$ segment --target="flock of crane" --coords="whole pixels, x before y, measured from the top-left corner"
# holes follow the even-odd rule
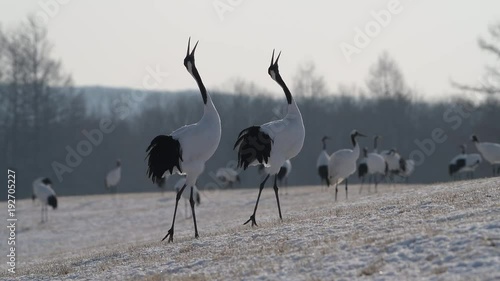
[[[161,241],[173,242],[175,221],[180,198],[185,197],[185,209],[190,205],[195,231],[195,239],[199,237],[196,219],[195,204],[200,201],[200,195],[195,185],[199,176],[203,173],[206,161],[210,159],[218,147],[221,136],[221,120],[210,95],[207,91],[195,64],[195,52],[198,41],[191,51],[189,38],[184,65],[189,73],[195,80],[199,88],[204,105],[204,112],[202,117],[197,123],[184,126],[167,135],[157,135],[147,148],[147,176],[156,184],[163,187],[167,176],[178,173],[184,176],[176,183],[176,201],[171,227]],[[280,74],[278,64],[281,52],[275,57],[274,49],[268,71],[269,76],[283,89],[287,102],[287,113],[283,119],[243,129],[238,136],[233,149],[237,150],[238,158],[238,168],[245,170],[250,166],[260,166],[259,171],[263,176],[253,212],[245,223],[257,227],[256,214],[262,190],[270,177],[274,176],[273,186],[280,220],[282,217],[278,188],[278,181],[285,184],[292,167],[290,160],[300,152],[304,143],[305,131],[301,113],[291,93]],[[350,135],[353,149],[342,149],[330,154],[326,150],[327,137],[322,138],[323,149],[317,159],[317,169],[322,182],[328,186],[335,185],[335,200],[337,199],[338,185],[345,181],[346,199],[348,195],[348,178],[357,171],[363,183],[367,177],[369,182],[373,181],[376,187],[379,182],[389,177],[400,176],[407,179],[415,169],[415,163],[411,160],[405,159],[394,149],[378,152],[377,141],[382,137],[374,135],[374,148],[371,153],[365,147],[360,159],[361,149],[357,138],[366,136],[354,129]],[[477,137],[473,135],[472,139],[481,154],[466,154],[464,145],[461,154],[452,159],[449,165],[449,175],[465,173],[470,177],[484,157],[492,166],[494,175],[500,174],[500,144],[479,142]],[[57,208],[57,200],[49,178],[39,178],[33,184],[34,198],[38,198],[42,203],[42,222],[48,205]],[[115,191],[121,176],[121,164],[118,159],[117,166],[105,177],[105,186]],[[240,181],[238,172],[230,168],[221,168],[217,173],[217,177],[230,185]],[[183,193],[187,186],[189,192]]]

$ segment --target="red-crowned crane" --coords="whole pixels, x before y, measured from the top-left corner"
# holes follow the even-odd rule
[[[288,104],[286,116],[282,119],[274,121],[258,126],[252,126],[241,131],[235,144],[234,147],[238,152],[238,166],[245,169],[250,165],[264,164],[266,166],[265,171],[267,175],[260,185],[258,196],[253,213],[250,217],[244,224],[251,222],[252,226],[257,226],[255,217],[260,197],[266,182],[271,175],[274,175],[274,188],[280,219],[282,218],[277,185],[278,174],[285,161],[295,157],[301,151],[304,141],[305,135],[305,131],[301,113],[291,93],[282,78],[279,72],[278,62],[281,52],[274,62],[274,49],[271,64],[268,69],[268,73],[271,77],[284,91]]]
[[[33,183],[33,194],[32,199],[38,199],[41,203],[42,207],[41,211],[42,223],[48,220],[48,205],[56,209],[58,203],[56,195],[54,191],[51,186],[52,186],[52,181],[48,178],[37,178]]]
[[[335,184],[335,201],[337,201],[338,185],[345,180],[346,200],[348,197],[348,177],[353,174],[356,170],[356,163],[359,157],[360,153],[359,143],[357,141],[357,137],[364,137],[366,136],[355,130],[353,130],[350,135],[352,144],[354,148],[352,149],[342,149],[335,152],[330,156],[329,165],[329,180],[331,184]]]
[[[474,177],[473,174],[476,169],[482,161],[481,155],[477,153],[467,154],[466,151],[466,144],[462,144],[460,147],[461,153],[456,156],[450,161],[449,166],[449,173],[450,177],[458,176],[462,173],[465,173],[465,178],[469,178],[471,179]]]
[[[121,162],[118,158],[116,162],[116,167],[109,171],[105,179],[105,187],[112,193],[116,193],[117,191],[117,187],[120,181],[121,177]]]
[[[184,126],[176,130],[169,135],[160,135],[154,138],[147,149],[148,167],[147,173],[154,183],[159,181],[167,172],[171,174],[178,173],[186,175],[186,183],[177,193],[172,225],[165,236],[162,241],[169,237],[168,242],[173,242],[175,219],[177,211],[178,203],[185,188],[190,188],[190,203],[192,212],[195,231],[195,238],[199,237],[196,220],[195,209],[194,190],[194,186],[199,176],[204,170],[206,161],[210,159],[215,152],[219,144],[221,136],[221,123],[219,115],[213,103],[211,98],[204,85],[195,64],[195,59],[194,55],[198,42],[197,42],[190,54],[190,39],[188,42],[187,54],[184,60],[184,65],[188,71],[198,84],[204,105],[204,112],[202,117],[197,123]]]
[[[326,149],[326,140],[331,139],[327,136],[324,136],[321,141],[322,141],[322,150],[317,159],[317,160],[316,164],[319,176],[321,180],[321,184],[323,184],[323,182],[329,187],[328,170],[329,155]]]

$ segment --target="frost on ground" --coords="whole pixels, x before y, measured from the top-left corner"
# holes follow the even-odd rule
[[[366,188],[360,196],[356,185],[350,188],[349,200],[345,200],[344,188],[339,188],[339,202],[333,203],[333,188],[326,192],[317,186],[289,188],[286,195],[281,189],[281,202],[284,220],[280,223],[272,187],[264,189],[257,214],[258,228],[241,225],[251,216],[258,189],[203,192],[201,205],[196,209],[200,238],[194,239],[192,219],[184,216],[184,199],[180,200],[174,243],[159,242],[170,226],[175,201],[173,193],[159,194],[125,194],[98,196],[60,197],[60,209],[49,212],[49,223],[40,224],[40,209],[29,200],[17,201],[18,216],[17,247],[17,274],[13,277],[6,272],[6,262],[0,277],[15,280],[276,280],[342,280],[365,279],[390,280],[414,279],[447,280],[500,280],[500,178],[493,178],[432,185],[381,186],[377,193],[368,193]],[[7,253],[6,238],[1,240],[1,253]],[[2,237],[7,237],[6,227],[1,229]],[[0,209],[6,209],[5,203],[1,203]]]

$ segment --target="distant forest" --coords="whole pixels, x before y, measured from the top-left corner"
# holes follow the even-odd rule
[[[36,177],[47,176],[53,180],[54,188],[59,195],[97,194],[107,192],[104,187],[104,175],[113,167],[117,158],[121,159],[123,171],[119,192],[141,192],[159,190],[146,176],[145,149],[157,134],[166,134],[183,125],[196,122],[202,115],[202,100],[197,90],[177,92],[165,92],[99,87],[74,87],[70,74],[64,72],[60,61],[54,59],[45,30],[29,20],[15,29],[0,31],[0,156],[0,168],[5,172],[9,167],[17,172],[17,197],[31,197],[31,183]],[[379,150],[396,148],[402,156],[414,159],[418,165],[410,179],[410,183],[426,183],[449,180],[447,164],[459,151],[458,145],[466,143],[470,153],[477,152],[469,137],[475,133],[481,141],[500,142],[500,89],[499,85],[500,29],[499,25],[491,28],[490,33],[497,45],[480,40],[479,47],[495,56],[493,72],[485,73],[487,78],[477,86],[454,83],[457,93],[454,97],[436,102],[428,102],[419,97],[419,93],[407,86],[403,74],[396,61],[387,53],[383,53],[368,72],[365,85],[343,86],[334,92],[326,88],[325,78],[316,73],[313,64],[302,65],[293,77],[284,77],[296,98],[303,115],[306,131],[306,139],[301,153],[291,161],[293,166],[289,185],[316,185],[320,183],[315,164],[321,149],[321,139],[325,134],[333,138],[328,144],[328,152],[351,147],[349,132],[354,129],[370,136],[382,135]],[[233,146],[239,131],[251,125],[260,124],[283,117],[286,104],[284,96],[270,93],[249,82],[242,80],[234,83],[234,89],[224,92],[211,90],[211,94],[222,121],[222,138],[217,152],[208,162],[204,173],[199,180],[198,187],[202,189],[223,188],[214,176],[219,167],[234,167],[237,156]],[[235,187],[255,187],[260,178],[254,167],[240,174],[243,183]],[[491,168],[485,161],[476,172],[476,177],[491,176]],[[478,100],[461,99],[461,92],[476,92]],[[373,149],[373,138],[360,139],[363,146]],[[167,183],[172,186],[176,179],[171,178]],[[353,175],[352,182],[358,181]]]

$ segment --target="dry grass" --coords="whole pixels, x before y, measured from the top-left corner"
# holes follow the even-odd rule
[[[191,220],[179,220],[174,243],[170,244],[158,242],[165,232],[166,223],[156,229],[142,224],[136,230],[133,223],[124,231],[131,235],[152,228],[149,241],[130,243],[122,238],[108,241],[97,241],[74,250],[38,257],[34,255],[24,262],[17,276],[21,279],[51,280],[56,279],[169,280],[272,279],[320,280],[341,278],[352,279],[371,277],[391,273],[388,279],[428,277],[439,275],[451,278],[460,271],[449,269],[462,263],[470,267],[459,275],[492,278],[496,277],[492,261],[497,259],[500,223],[500,182],[497,178],[432,186],[406,186],[379,188],[379,193],[359,196],[355,188],[351,189],[350,201],[331,202],[333,195],[311,187],[289,189],[290,195],[282,197],[284,222],[277,221],[273,192],[263,193],[257,219],[260,227],[252,228],[241,225],[253,208],[254,195],[251,191],[241,196],[241,191],[228,191],[218,194],[210,194],[213,201],[203,204],[199,213],[201,239],[192,239]],[[135,211],[146,212],[151,210],[143,206],[134,206],[123,214],[135,215]],[[145,195],[137,195],[148,205],[157,202]],[[166,220],[159,215],[153,220]],[[484,267],[473,265],[478,260]],[[170,214],[160,205],[164,214]]]

